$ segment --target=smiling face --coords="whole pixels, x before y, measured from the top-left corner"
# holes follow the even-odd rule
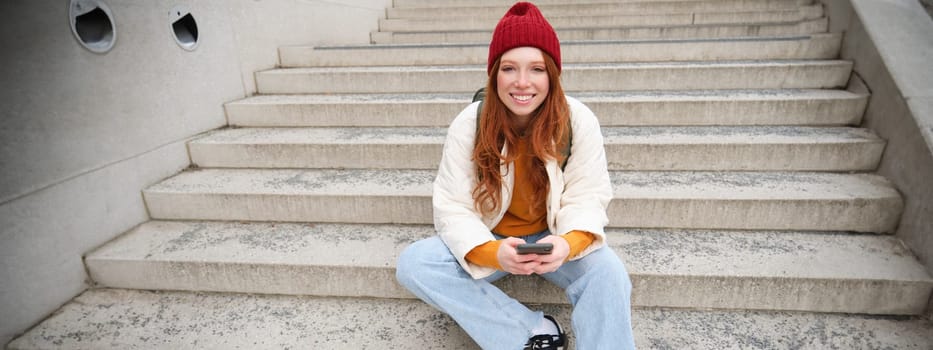
[[[500,59],[499,69],[497,73],[497,93],[499,98],[514,115],[521,118],[528,118],[543,103],[549,91],[550,83],[542,51],[534,47],[518,47],[505,52]]]

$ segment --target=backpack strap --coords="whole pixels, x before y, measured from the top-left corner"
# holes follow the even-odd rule
[[[479,135],[480,128],[481,122],[481,118],[485,96],[485,87],[479,89],[474,93],[473,97],[472,102],[480,101],[476,111],[476,135]]]
[[[572,139],[572,126],[568,118],[567,132],[562,136],[561,144],[564,145],[560,150],[563,159],[560,165],[562,171],[565,169],[567,161],[571,155]],[[476,127],[477,135],[479,134],[480,124],[481,126],[480,120],[482,115],[483,105],[485,98],[485,88],[480,88],[474,93],[472,101],[475,102],[479,101],[480,102],[477,108],[476,115]]]
[[[561,164],[561,170],[564,171],[568,160],[571,155],[572,140],[573,136],[572,128],[572,124],[568,118],[566,133],[562,137],[562,141],[563,147],[561,147],[560,152],[563,157]]]
[[[476,116],[477,114],[477,130],[479,126],[479,119],[481,115],[483,103],[485,99],[485,89],[484,87],[479,89],[474,93],[473,97],[472,102],[476,102],[479,101],[480,103],[477,109]]]

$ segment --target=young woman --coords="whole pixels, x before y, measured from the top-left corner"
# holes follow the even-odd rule
[[[573,307],[572,322],[577,349],[634,349],[630,312],[631,283],[624,265],[605,243],[606,208],[612,195],[602,137],[596,116],[582,103],[564,95],[559,79],[561,70],[560,46],[555,31],[533,4],[522,2],[515,4],[498,23],[489,47],[487,95],[485,102],[470,105],[451,123],[433,190],[434,222],[439,235],[419,241],[404,249],[397,264],[398,281],[425,302],[450,315],[483,349],[563,349],[567,340],[556,320],[538,311],[532,311],[490,283],[509,274],[526,275],[537,274],[564,289]],[[517,250],[522,243],[550,243],[551,253],[519,254]],[[560,152],[569,146],[569,158]]]

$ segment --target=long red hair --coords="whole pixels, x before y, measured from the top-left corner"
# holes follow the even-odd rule
[[[497,77],[501,56],[494,64],[489,75],[486,88],[487,94],[484,102],[472,157],[477,169],[478,181],[472,193],[476,209],[485,214],[497,212],[503,203],[501,199],[502,177],[500,166],[516,160],[515,147],[520,136],[514,129],[513,124],[516,119],[512,112],[498,99]],[[532,205],[545,200],[549,189],[548,177],[544,165],[546,160],[551,159],[562,161],[558,143],[565,139],[561,136],[570,131],[567,127],[570,116],[569,108],[560,81],[560,70],[552,58],[542,51],[549,80],[549,92],[544,101],[532,115],[525,130],[525,134],[529,137],[529,149],[533,154],[528,176],[535,190],[531,199]],[[507,155],[502,154],[503,145],[514,151]]]

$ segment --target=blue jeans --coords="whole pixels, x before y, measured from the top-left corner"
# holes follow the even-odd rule
[[[460,265],[440,238],[435,236],[415,242],[403,251],[397,263],[397,278],[401,284],[422,300],[450,316],[484,349],[520,350],[532,335],[531,330],[542,320],[543,312],[533,311],[504,293],[491,283],[509,274],[500,270],[485,279],[474,280]],[[541,276],[564,290],[573,308],[572,323],[577,349],[634,349],[634,339],[631,324],[631,282],[623,263],[609,247],[603,247],[578,260],[567,262],[556,271]],[[547,236],[550,232],[545,232],[522,237],[530,244]]]

